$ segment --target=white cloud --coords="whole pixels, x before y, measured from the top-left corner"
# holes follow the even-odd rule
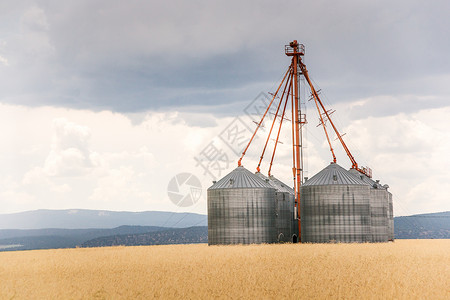
[[[32,6],[26,10],[22,16],[21,21],[22,26],[27,30],[38,31],[47,31],[49,28],[49,26],[45,12],[43,9],[36,6]]]
[[[47,175],[52,176],[76,176],[82,175],[89,171],[97,163],[91,159],[96,158],[96,154],[91,152],[88,148],[89,146],[90,130],[85,126],[81,126],[72,122],[71,122],[64,118],[58,118],[53,121],[54,127],[54,134],[50,152],[45,161],[44,170]]]
[[[24,208],[28,207],[32,207],[33,203],[36,199],[35,195],[22,190],[21,188],[21,184],[11,176],[4,173],[0,175],[0,202],[3,212],[16,211],[18,206]]]
[[[0,105],[0,125],[4,128],[15,128],[16,134],[0,133],[0,140],[8,141],[7,146],[0,148],[0,159],[11,161],[0,172],[0,183],[2,190],[0,197],[1,212],[20,211],[41,208],[81,208],[142,211],[155,210],[206,212],[206,190],[213,180],[195,160],[211,141],[227,154],[229,161],[222,165],[221,177],[236,167],[237,156],[217,137],[235,118],[206,116],[213,119],[215,126],[203,128],[184,120],[185,115],[175,112],[147,112],[141,123],[134,124],[124,115],[107,111],[97,112],[47,107],[43,108],[30,108],[8,105]],[[395,207],[397,215],[448,210],[449,187],[445,183],[450,164],[446,159],[450,145],[450,137],[447,131],[450,107],[423,110],[417,113],[352,120],[348,118],[349,113],[338,107],[336,114],[340,116],[339,124],[346,133],[345,139],[358,162],[373,167],[375,178],[389,184],[397,202]],[[175,206],[168,198],[167,186],[172,176],[187,171],[199,178],[203,187],[202,199],[194,206],[184,209]],[[321,129],[310,125],[307,133],[306,166],[309,178],[332,161]],[[290,134],[289,130],[281,134],[283,144],[279,144],[272,174],[287,183],[292,183]],[[251,172],[255,170],[265,138],[259,136],[242,161]],[[339,164],[347,168],[351,166],[344,152],[335,144]],[[263,172],[267,172],[272,150],[270,143],[262,166]],[[253,123],[245,116],[240,117],[254,129]],[[201,119],[202,113],[195,116]]]
[[[351,122],[345,129],[348,134],[347,139],[358,145],[358,152],[368,165],[373,168],[374,175],[389,184],[394,195],[394,203],[397,215],[406,215],[414,213],[449,210],[448,198],[450,197],[446,180],[450,166],[450,161],[447,157],[450,146],[450,132],[447,130],[450,124],[448,118],[450,114],[450,106],[439,109],[427,109],[411,114],[400,113],[393,116],[379,117],[370,117],[366,119]]]
[[[5,66],[9,66],[9,64],[8,60],[4,57],[0,55],[0,63],[4,65]]]
[[[156,199],[152,199],[152,194],[148,188],[152,184],[145,179],[149,179],[152,177],[142,173],[138,174],[132,167],[119,167],[121,168],[108,170],[108,174],[99,178],[97,184],[88,200],[96,202],[103,202],[108,205],[112,203],[121,204],[125,207],[127,203],[133,202],[142,204],[151,202],[152,200],[159,201]]]
[[[133,125],[128,118],[123,115],[106,111],[98,112],[47,107],[39,108],[30,108],[8,105],[0,105],[0,126],[7,128],[15,128],[16,134],[0,133],[0,139],[8,141],[9,147],[0,148],[0,157],[10,157],[10,167],[0,170],[0,179],[8,177],[8,197],[0,197],[0,206],[7,211],[17,211],[40,208],[89,208],[123,210],[178,210],[167,198],[167,184],[171,177],[182,171],[192,171],[195,167],[194,156],[205,143],[215,133],[207,129],[189,126],[175,113],[149,112],[141,123]],[[30,196],[27,203],[18,199],[24,199],[25,195]],[[205,207],[197,207],[197,211],[205,212]],[[17,195],[18,201],[14,200],[13,195]]]

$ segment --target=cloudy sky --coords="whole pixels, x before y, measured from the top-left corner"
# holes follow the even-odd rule
[[[295,39],[306,45],[305,62],[328,107],[336,110],[334,117],[357,161],[372,168],[375,178],[389,185],[394,196],[395,216],[450,210],[450,100],[450,26],[448,1],[257,1],[0,1],[0,214],[43,208],[55,209],[78,208],[137,211],[154,210],[206,213],[206,187],[235,167],[242,140],[232,136],[235,131],[248,138],[254,128],[255,113],[266,99],[267,92],[274,92],[290,62],[284,53],[284,45]],[[308,125],[305,131],[305,166],[310,177],[327,165],[331,159],[323,134],[317,127],[317,114],[307,102]],[[176,206],[169,197],[168,186],[173,176],[187,172],[199,179],[202,189],[196,204],[186,207]],[[272,174],[287,182],[292,182],[289,131],[282,133]],[[260,135],[242,163],[249,169],[255,171],[264,136]],[[339,164],[348,169],[351,163],[336,143]],[[182,185],[180,195],[190,192],[189,186]],[[262,169],[267,172],[267,159]]]

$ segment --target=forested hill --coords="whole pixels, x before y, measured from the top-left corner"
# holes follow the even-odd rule
[[[450,239],[450,211],[445,212],[414,215],[394,218],[394,230],[396,239]]]
[[[96,238],[82,244],[82,247],[95,247],[112,246],[123,245],[127,246],[150,245],[179,244],[206,243],[208,242],[208,231],[207,226],[194,227],[177,229],[170,229],[138,234],[134,234],[116,235]]]

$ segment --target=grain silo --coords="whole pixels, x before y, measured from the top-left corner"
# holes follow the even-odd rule
[[[277,242],[275,188],[263,179],[240,166],[224,177],[212,185],[207,191],[208,207],[208,241],[209,245],[222,244],[240,244],[263,243],[273,243]]]
[[[276,217],[277,242],[296,242],[298,239],[298,232],[297,221],[295,218],[294,206],[295,198],[295,194],[294,190],[284,183],[272,175],[268,177],[257,171],[256,175],[263,179],[275,188]]]
[[[359,178],[370,185],[370,198],[371,220],[371,224],[372,242],[385,242],[394,239],[393,204],[392,199],[392,195],[388,190],[389,186],[387,184],[381,185],[378,179],[375,181],[363,174],[353,169],[348,171],[353,175]]]
[[[368,242],[372,241],[371,227],[370,185],[335,163],[332,163],[303,184],[301,188],[301,224],[302,226],[301,237],[302,242],[324,243],[331,242]]]

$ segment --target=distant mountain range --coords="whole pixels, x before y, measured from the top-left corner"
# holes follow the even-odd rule
[[[139,212],[122,212],[98,210],[72,209],[70,210],[38,210],[9,214],[0,214],[0,229],[32,229],[53,228],[76,229],[109,228],[114,228],[124,225],[149,226],[153,226],[177,228],[182,228],[196,226],[207,226],[207,216],[193,213],[181,213],[153,211]]]
[[[450,211],[445,212],[414,215],[410,216],[394,217],[394,235],[396,239],[450,239]]]
[[[0,215],[0,233],[0,251],[64,248],[109,246],[120,245],[151,245],[197,243],[207,243],[207,216],[198,214],[161,212],[120,212],[85,210],[38,210],[21,213]],[[394,218],[395,239],[450,239],[450,212],[425,214]]]
[[[44,229],[22,230],[0,230],[0,251],[28,250],[41,249],[88,247],[123,245],[150,245],[167,244],[196,243],[207,242],[207,227],[172,228],[149,226],[122,226],[112,229]]]

